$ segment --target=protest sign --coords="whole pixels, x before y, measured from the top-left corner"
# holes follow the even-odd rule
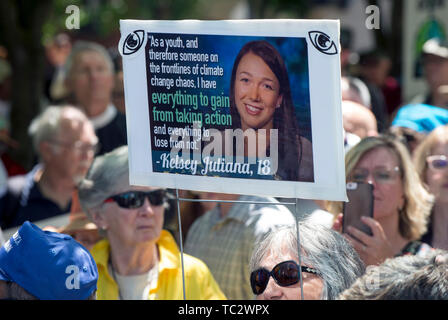
[[[119,50],[123,58],[123,65],[131,184],[216,192],[337,200],[346,200],[340,85],[339,21],[293,20],[183,21],[148,21],[122,20]]]

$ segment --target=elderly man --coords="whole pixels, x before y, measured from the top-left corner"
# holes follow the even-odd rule
[[[35,150],[39,156],[41,162],[27,174],[10,178],[8,182],[8,190],[0,200],[0,227],[4,229],[20,225],[27,220],[36,221],[48,218],[69,212],[72,194],[77,184],[85,175],[93,159],[98,141],[92,125],[85,115],[77,108],[70,106],[60,107],[50,106],[30,124],[29,132],[32,137]]]
[[[95,262],[89,252],[82,246],[69,236],[53,232],[44,231],[27,221],[0,249],[0,299],[17,300],[95,300],[98,276],[98,271]]]
[[[114,87],[114,68],[112,60],[109,54],[101,45],[90,42],[79,41],[74,46],[66,64],[67,77],[65,82],[73,103],[82,109],[93,123],[96,134],[99,137],[100,147],[98,154],[103,154],[127,143],[126,121],[124,115],[118,112],[112,102],[112,95]]]

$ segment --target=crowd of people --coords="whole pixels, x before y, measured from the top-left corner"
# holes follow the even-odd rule
[[[448,44],[438,39],[430,39],[424,44],[421,58],[428,90],[412,101],[400,101],[399,87],[389,75],[392,62],[384,53],[372,52],[362,55],[357,68],[348,68],[343,59],[341,88],[346,178],[347,182],[368,183],[373,186],[373,216],[360,218],[371,230],[370,235],[353,227],[343,231],[343,202],[298,199],[299,215],[274,197],[199,192],[181,189],[181,197],[204,201],[200,202],[181,202],[182,227],[180,235],[173,192],[159,187],[130,186],[122,71],[107,50],[98,43],[79,41],[72,45],[68,37],[60,35],[47,48],[48,60],[53,63],[45,91],[49,104],[30,124],[29,130],[36,156],[35,166],[28,172],[22,172],[3,155],[0,170],[0,231],[13,228],[18,230],[0,249],[0,299],[104,299],[109,300],[196,299],[268,300],[278,299],[448,299],[448,211]],[[69,213],[69,223],[63,226],[46,226],[43,231],[34,223]],[[3,154],[13,143],[7,139],[8,126],[3,124],[0,138]],[[278,80],[275,70],[265,63],[267,70],[274,80]]]

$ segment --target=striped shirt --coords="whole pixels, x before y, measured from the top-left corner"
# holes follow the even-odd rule
[[[252,196],[240,196],[237,201],[264,202],[279,203],[278,205],[235,203],[225,217],[221,217],[219,204],[212,210],[197,219],[189,230],[185,245],[185,252],[202,260],[207,264],[217,282],[227,298],[237,300],[244,299],[248,300],[254,298],[250,285],[250,276],[249,263],[255,243],[263,238],[271,229],[287,224],[294,224],[295,220],[290,211],[273,198]]]

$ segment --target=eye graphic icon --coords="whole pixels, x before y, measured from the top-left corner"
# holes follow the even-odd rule
[[[336,45],[334,41],[332,41],[330,37],[326,34],[320,31],[310,31],[309,33],[309,37],[311,42],[316,49],[321,52],[328,55],[333,55],[338,53]]]
[[[136,30],[128,35],[123,43],[123,47],[122,49],[123,55],[130,55],[138,51],[143,44],[144,42],[145,32],[142,30]]]

